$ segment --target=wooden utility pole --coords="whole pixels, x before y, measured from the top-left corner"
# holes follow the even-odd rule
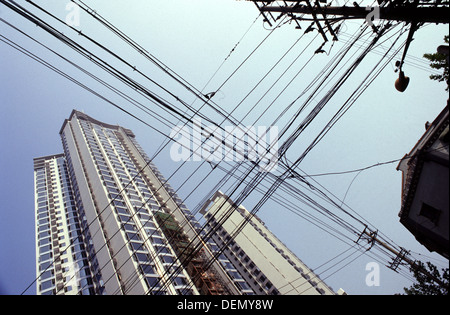
[[[431,23],[449,23],[450,18],[450,8],[448,6],[421,6],[412,4],[410,5],[388,5],[384,7],[379,7],[379,14],[378,19],[396,21]],[[319,20],[330,20],[365,19],[370,12],[367,8],[356,5],[352,7],[348,6],[337,7],[335,6],[320,6],[317,1],[314,6],[310,5],[276,6],[265,5],[260,7],[260,12],[275,12],[287,14],[324,15],[324,18],[319,18]],[[298,2],[310,3],[310,1],[295,1]],[[300,20],[305,18],[298,17]]]
[[[311,24],[305,32],[308,32],[314,25],[323,38],[326,43],[328,40],[327,33],[331,35],[334,41],[338,40],[337,34],[340,26],[333,27],[334,23],[348,20],[359,19],[363,19],[371,26],[375,33],[378,33],[378,28],[371,21],[376,20],[395,21],[404,22],[410,25],[410,28],[402,59],[398,64],[399,77],[396,81],[395,86],[398,91],[403,92],[407,87],[409,80],[405,75],[402,69],[406,55],[414,34],[424,23],[448,24],[450,21],[450,15],[449,0],[377,0],[378,5],[365,7],[361,6],[355,2],[350,6],[332,6],[327,4],[327,0],[247,0],[252,2],[256,5],[264,19],[271,26],[283,17],[287,17],[296,23],[298,29],[301,29],[300,21],[309,21]]]
[[[366,250],[369,251],[374,245],[378,245],[382,247],[396,256],[391,263],[387,267],[397,272],[399,265],[403,262],[409,265],[413,269],[418,271],[422,273],[440,285],[444,287],[446,284],[419,265],[416,261],[413,260],[408,257],[409,253],[406,249],[402,248],[401,247],[400,251],[394,248],[385,242],[379,239],[377,231],[372,231],[366,226],[364,230],[360,235],[356,243],[357,243],[361,240],[366,240],[371,246]]]
[[[337,40],[336,35],[330,24],[339,21],[353,19],[364,19],[369,22],[371,16],[381,20],[396,21],[402,21],[408,23],[449,23],[450,19],[449,0],[378,0],[378,5],[373,7],[361,7],[355,2],[350,6],[331,6],[326,4],[327,0],[246,0],[253,2],[264,17],[265,21],[271,25],[283,16],[288,16],[297,23],[297,28],[301,28],[298,21],[313,21],[326,42],[328,40],[325,34],[325,29],[332,35],[334,40]],[[321,22],[325,23],[325,27],[321,26]],[[376,9],[376,13],[371,11]]]
[[[450,10],[449,7],[386,7],[384,8],[380,7],[379,12],[380,14],[378,18],[382,20],[399,21],[409,22],[411,21],[427,23],[449,23]],[[313,14],[323,14],[327,16],[333,15],[334,17],[329,19],[339,20],[356,19],[365,19],[369,13],[366,8],[362,7],[312,7],[307,6],[295,7],[264,6],[260,9],[264,12],[297,13],[312,15]]]

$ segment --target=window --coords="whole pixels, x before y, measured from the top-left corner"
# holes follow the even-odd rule
[[[168,248],[163,246],[156,246],[155,248],[156,252],[164,254],[170,254],[170,252]]]
[[[126,207],[126,206],[123,202],[115,200],[114,199],[113,204],[117,207]]]
[[[135,255],[138,261],[141,262],[148,262],[149,258],[147,254],[137,252],[136,254],[135,252]]]
[[[156,228],[156,226],[153,222],[152,220],[151,222],[150,216],[146,215],[141,215],[142,222],[143,221],[145,222],[143,223],[145,227],[154,228]]]
[[[153,266],[152,266],[148,264],[141,264],[140,266],[143,274],[155,274],[155,270],[154,270]]]
[[[127,224],[123,224],[122,227],[127,231],[135,231],[136,229],[134,225],[126,223]]]
[[[176,277],[174,280],[174,284],[178,286],[183,286],[188,284],[185,278],[181,277]]]
[[[118,206],[116,206],[117,213],[120,215],[125,215],[129,214],[129,213],[127,209],[127,208],[122,207]]]
[[[160,288],[160,278],[154,277],[146,277],[145,279],[149,288]]]
[[[263,275],[261,275],[259,279],[260,282],[262,283],[266,281],[268,279]]]
[[[164,243],[163,239],[155,237],[151,237],[151,240],[153,244],[165,245],[164,244]]]
[[[250,290],[252,289],[248,286],[246,282],[235,282],[236,285],[242,290]]]
[[[280,293],[275,287],[270,293],[270,295],[279,295]]]
[[[236,269],[233,267],[235,266],[230,263],[230,262],[227,262],[223,263],[223,264],[226,270],[227,269]]]
[[[161,257],[164,263],[170,263],[170,264],[174,263],[174,259],[172,257],[168,256],[163,256]]]
[[[51,238],[50,237],[48,238],[40,239],[38,243],[39,243],[39,246],[42,246],[50,243],[51,242]]]
[[[54,271],[52,270],[48,270],[50,271],[47,271],[41,274],[40,277],[41,281],[45,280],[54,276]]]
[[[269,280],[264,287],[267,291],[271,289],[273,286],[273,285]]]
[[[44,281],[40,286],[41,291],[46,290],[53,287],[55,285],[54,280]]]
[[[129,242],[131,243],[129,243],[132,249],[136,251],[138,250],[142,251],[146,251],[145,247],[144,247],[143,243]]]
[[[297,266],[295,266],[294,269],[299,272],[302,273],[303,273],[303,269]]]
[[[52,249],[52,247],[50,244],[39,248],[39,253],[43,253],[48,252]]]
[[[425,203],[422,203],[422,207],[420,211],[419,215],[427,218],[436,225],[438,223],[441,211]]]
[[[218,252],[219,251],[219,247],[217,245],[213,244],[214,245],[210,245],[211,250],[214,252]]]
[[[129,232],[126,233],[130,241],[131,240],[140,241],[141,239],[139,235],[140,234]]]
[[[234,271],[233,271],[229,273],[232,278],[235,279],[242,279],[239,273]]]

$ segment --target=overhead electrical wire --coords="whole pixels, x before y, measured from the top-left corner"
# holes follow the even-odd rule
[[[330,121],[322,130],[314,140],[296,161],[302,161],[305,157],[312,149],[329,131],[336,123],[348,110],[356,101],[362,94],[367,88],[384,69],[391,59],[387,59],[382,67],[379,66],[379,64],[376,64],[365,78],[361,82],[359,86],[354,91],[347,99],[343,104],[339,110],[333,117]],[[382,56],[381,60],[385,59],[387,53]],[[397,38],[398,40],[402,34],[401,32]],[[395,41],[390,48],[392,49],[396,41]],[[373,72],[376,73],[370,78]],[[402,46],[397,49],[400,50]],[[379,67],[379,70],[375,71]]]
[[[418,153],[415,154],[410,156],[409,155],[404,157],[388,161],[376,163],[371,165],[360,168],[350,170],[335,172],[328,172],[324,173],[316,174],[303,175],[302,177],[306,178],[310,177],[314,177],[331,176],[348,174],[367,170],[373,168],[390,164],[397,163],[403,160],[406,160],[417,157],[420,154]],[[438,151],[444,148],[448,147],[448,145],[444,146],[442,146],[432,150],[430,151]]]
[[[46,14],[60,23],[70,28],[80,36],[85,38],[96,46],[103,50],[140,75],[162,90],[184,106],[190,111],[195,111],[185,102],[182,99],[142,72],[137,68],[114,52],[82,32],[77,30],[32,1],[28,0],[26,1],[31,4]],[[187,112],[182,112],[174,107],[175,106],[143,86],[124,74],[123,72],[119,71],[104,60],[100,58],[95,58],[93,61],[105,69],[112,72],[115,77],[119,79],[148,96],[162,106],[171,111],[185,120],[191,121],[187,115]],[[63,43],[67,44],[72,48],[76,48],[75,50],[80,53],[87,53],[85,56],[89,59],[96,55],[88,52],[85,48],[76,43],[68,37],[55,29],[24,8],[16,4],[18,9],[15,9],[16,11],[21,10],[20,14],[28,14],[28,19],[33,19],[33,22],[40,26],[45,30],[62,41]],[[201,115],[202,119],[214,124],[207,116]]]
[[[247,189],[247,191],[248,191],[248,190]]]
[[[31,54],[28,52],[20,51],[23,52],[37,61],[38,61],[46,66],[47,66],[53,70],[58,72],[60,74],[71,80],[75,80],[64,74],[57,69],[47,64],[41,60],[40,60],[35,56]],[[20,50],[21,47],[19,48],[13,46],[11,43],[4,40],[1,40],[11,46],[12,46],[15,48]],[[36,280],[28,287],[27,287],[23,293],[25,293],[29,288]],[[110,101],[105,98],[105,100]],[[113,199],[111,202],[112,202],[115,200]],[[97,250],[101,250],[101,247],[100,249]],[[94,93],[94,94],[98,95],[95,93]],[[109,206],[108,204],[107,208]],[[51,266],[52,265],[48,266],[51,267]],[[78,83],[80,82],[75,82]],[[106,208],[103,210],[104,211]],[[106,246],[106,243],[105,244]]]

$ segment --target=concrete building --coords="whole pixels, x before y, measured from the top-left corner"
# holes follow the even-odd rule
[[[36,246],[36,274],[40,276],[37,279],[37,295],[58,294],[95,294],[99,289],[94,283],[90,267],[96,264],[95,257],[91,257],[91,264],[87,258],[85,245],[81,229],[78,210],[75,199],[66,160],[64,154],[58,154],[34,159],[35,198]]]
[[[213,232],[212,236],[218,247],[212,250],[220,252],[221,246],[225,248],[222,257],[228,259],[251,287],[257,294],[286,295],[334,295],[333,290],[329,287],[273,234],[269,231],[265,225],[257,216],[253,216],[241,205],[236,205],[219,190],[203,207],[201,211],[207,221],[206,232]],[[249,221],[234,238],[235,233],[246,220]]]
[[[228,260],[215,260],[210,249],[215,246],[214,242],[206,242],[199,237],[201,227],[137,142],[131,130],[118,126],[106,124],[74,110],[64,123],[60,131],[64,154],[35,159],[36,212],[37,282],[38,294],[180,294],[254,294],[250,288]]]
[[[437,252],[448,259],[449,255],[449,133],[449,110],[447,106],[432,123],[426,123],[426,131],[413,148],[400,162],[397,169],[402,171],[402,205],[399,213],[400,221],[428,250]]]

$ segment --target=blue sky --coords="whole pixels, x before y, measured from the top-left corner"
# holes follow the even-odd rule
[[[0,102],[2,110],[0,117],[0,166],[2,176],[0,180],[0,294],[20,294],[35,278],[34,212],[33,189],[33,158],[63,152],[58,131],[73,109],[81,110],[98,120],[131,128],[150,157],[164,140],[161,135],[4,43],[0,41]],[[269,34],[260,18],[253,24],[259,13],[252,3],[231,0],[159,1],[112,1],[84,1],[197,88],[202,89],[226,58],[228,58],[203,92],[215,91],[250,53]],[[448,26],[427,25],[418,32],[411,46],[404,70],[412,79],[405,93],[396,92],[393,85],[397,75],[394,71],[394,62],[401,57],[402,50],[329,133],[310,153],[300,165],[301,170],[309,174],[345,171],[400,158],[411,149],[423,133],[426,120],[431,122],[444,107],[448,97],[443,84],[428,79],[429,73],[421,55],[434,51],[448,31]],[[348,205],[397,244],[415,252],[415,258],[447,263],[442,257],[428,253],[398,221],[401,189],[401,174],[394,163],[363,171],[355,178],[356,173],[321,177],[316,180]],[[258,214],[272,231],[309,266],[321,273],[319,266],[350,247],[269,200]],[[266,72],[303,33],[288,24],[276,30],[252,57],[220,90],[214,99],[224,111],[230,111],[241,101]],[[371,288],[365,284],[366,266],[374,257],[363,255],[338,272],[345,262],[321,274],[335,291],[342,287],[351,294],[393,294],[410,285],[409,280],[381,265],[380,286]],[[390,36],[369,56],[360,67],[288,152],[288,159],[294,160],[350,94],[395,38]],[[103,42],[136,65],[143,72],[190,102],[194,101],[193,97],[152,65],[93,21],[88,15],[81,13],[79,29]],[[298,95],[362,23],[353,21],[346,24],[340,41],[333,46],[329,42],[325,47],[328,53],[315,56],[313,60],[258,124],[264,126]],[[0,34],[14,41],[137,114],[137,110],[37,44],[0,22]],[[119,87],[120,83],[109,78],[87,61],[5,7],[0,5],[0,18],[24,30],[30,35]],[[233,114],[240,118],[253,106],[281,72],[311,40],[311,50],[317,49],[323,42],[312,33],[305,36],[273,73],[242,104]],[[207,165],[178,191],[189,207],[194,208],[219,176],[209,179],[191,195],[192,188],[209,170]],[[312,52],[301,57],[289,70],[280,82],[255,109],[243,123],[250,124],[308,59]],[[154,160],[162,173],[168,178],[181,164],[170,160],[167,148]],[[198,164],[190,161],[169,181],[176,189]],[[45,2],[44,7],[63,19],[67,16],[66,1]],[[143,115],[144,119],[167,135],[171,130],[150,117]],[[259,199],[255,192],[243,205],[249,210]],[[205,109],[205,115],[218,119],[210,109]],[[128,94],[146,102],[127,88],[123,88]],[[128,71],[129,75],[138,78],[136,74]],[[149,89],[157,88],[147,82]],[[34,286],[27,293],[34,294]]]

